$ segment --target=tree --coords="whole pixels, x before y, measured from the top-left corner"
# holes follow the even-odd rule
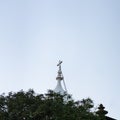
[[[93,108],[94,108],[94,106],[93,102],[90,98],[84,99],[80,101],[74,101],[71,97],[71,96],[66,94],[64,95],[57,94],[50,90],[45,94],[37,94],[32,90],[30,89],[29,91],[25,92],[22,90],[16,93],[11,92],[7,95],[4,95],[4,94],[0,96],[0,119],[3,120],[99,120],[99,117],[94,113],[96,112],[90,110]]]

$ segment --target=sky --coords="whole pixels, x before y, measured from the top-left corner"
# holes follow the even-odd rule
[[[94,102],[96,107],[97,106],[102,103],[106,107],[105,109],[109,112],[108,116],[120,119],[120,112],[119,114],[120,106],[120,61],[120,1],[118,0],[4,0],[0,0],[0,94],[7,93],[11,91],[16,92],[22,89],[26,91],[31,88],[35,90],[36,93],[46,93],[48,89],[54,89],[56,85],[56,78],[58,69],[57,64],[59,60],[63,60],[62,69],[65,80],[68,92],[72,95],[75,100],[80,100],[84,98],[90,97]]]

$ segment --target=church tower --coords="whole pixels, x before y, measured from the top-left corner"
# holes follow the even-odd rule
[[[67,93],[66,87],[65,84],[64,79],[61,68],[62,61],[58,61],[60,62],[56,65],[59,67],[58,72],[58,74],[56,78],[57,82],[57,85],[55,89],[54,88],[54,92],[59,93],[63,95],[63,94]],[[63,81],[63,82],[65,89],[65,91],[62,86],[61,81]]]

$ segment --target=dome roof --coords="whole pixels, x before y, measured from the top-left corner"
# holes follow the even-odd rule
[[[54,92],[59,93],[63,95],[66,91],[62,88],[61,81],[59,79],[57,82],[57,85],[55,89],[54,88]]]

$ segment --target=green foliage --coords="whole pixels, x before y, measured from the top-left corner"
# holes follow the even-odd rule
[[[99,120],[98,116],[94,113],[96,112],[91,112],[91,109],[94,107],[93,102],[90,98],[81,100],[81,101],[73,101],[70,95],[63,95],[57,94],[52,91],[48,91],[48,93],[46,94],[37,94],[32,90],[30,88],[30,90],[26,92],[22,91],[22,90],[16,93],[14,93],[10,92],[7,96],[3,95],[0,96],[0,120]]]

